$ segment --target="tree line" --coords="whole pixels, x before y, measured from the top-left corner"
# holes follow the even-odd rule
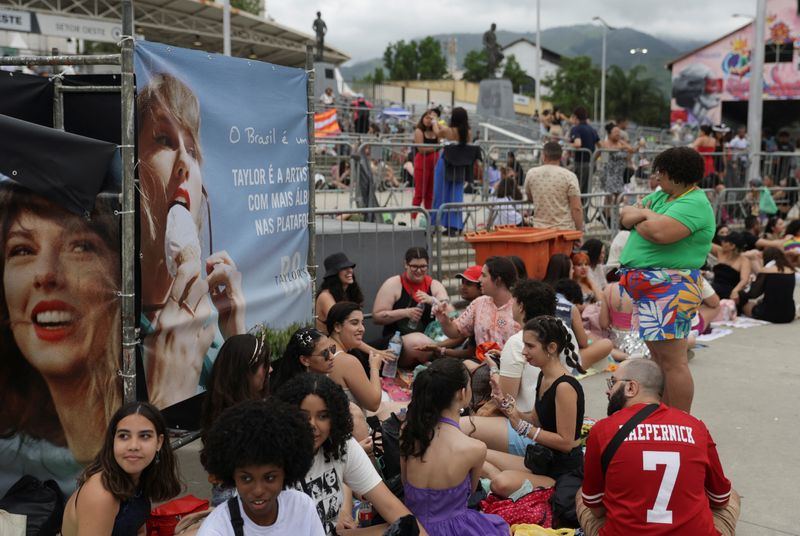
[[[657,126],[669,124],[669,100],[660,90],[654,78],[647,76],[645,67],[639,64],[626,71],[615,65],[608,67],[606,78],[606,117],[626,117],[639,124]],[[383,67],[378,67],[362,80],[378,84],[390,80],[437,80],[450,78],[447,67],[447,62],[440,42],[429,35],[419,42],[400,40],[387,46],[383,55]],[[595,101],[595,91],[599,97],[601,74],[600,69],[593,65],[589,57],[581,56],[570,58],[562,56],[559,68],[554,75],[542,79],[542,85],[548,89],[550,94],[547,100],[568,114],[579,105],[591,110]],[[505,59],[501,76],[511,81],[515,92],[533,96],[533,78],[523,69],[512,54]],[[465,56],[463,78],[468,81],[475,82],[494,76],[488,69],[485,50],[472,50]]]

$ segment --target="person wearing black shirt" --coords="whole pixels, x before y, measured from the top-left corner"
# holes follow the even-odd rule
[[[574,162],[574,170],[579,179],[580,189],[582,193],[589,193],[590,180],[591,176],[591,157],[595,150],[599,137],[597,133],[588,123],[588,115],[585,107],[577,107],[574,111],[571,119],[574,125],[571,130],[569,136],[570,143],[576,150]],[[588,153],[582,149],[587,149]]]

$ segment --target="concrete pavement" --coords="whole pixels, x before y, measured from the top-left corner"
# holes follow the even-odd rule
[[[732,334],[709,343],[707,348],[695,349],[695,357],[690,364],[695,383],[693,414],[705,422],[717,444],[723,468],[742,498],[742,510],[737,532],[739,536],[800,535],[800,398],[800,320],[788,325],[771,325],[734,330]],[[205,498],[211,496],[205,473],[199,463],[200,442],[196,441],[178,451],[182,474],[190,493]],[[604,373],[585,378],[582,382],[586,397],[586,415],[598,419],[606,415],[605,379],[610,374]]]

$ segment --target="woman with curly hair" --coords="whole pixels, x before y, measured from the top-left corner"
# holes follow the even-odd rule
[[[660,365],[664,373],[666,385],[662,400],[668,405],[689,413],[694,393],[694,383],[688,365],[688,339],[692,322],[702,300],[702,281],[700,271],[710,250],[715,230],[715,215],[707,196],[697,185],[703,178],[704,164],[700,154],[688,147],[676,147],[665,150],[654,159],[652,167],[662,189],[645,196],[640,205],[623,207],[620,214],[622,227],[632,231],[620,257],[621,269],[620,284],[633,299],[641,337],[645,340],[654,361]]]
[[[141,533],[150,514],[150,501],[163,502],[177,495],[181,488],[176,460],[168,440],[168,432],[164,418],[154,406],[144,402],[133,402],[125,405],[116,412],[109,423],[100,451],[78,479],[78,488],[66,504],[61,530],[64,536],[135,536]]]
[[[273,398],[242,402],[225,410],[209,430],[201,455],[205,469],[230,487],[235,487],[237,494],[213,510],[201,526],[197,536],[235,536],[233,524],[237,517],[242,524],[244,534],[259,534],[280,536],[300,535],[323,536],[324,532],[316,513],[314,502],[305,494],[292,488],[301,481],[310,466],[313,455],[313,436],[307,421],[297,408]]]
[[[277,394],[278,398],[299,408],[307,417],[313,432],[314,457],[311,467],[295,486],[310,496],[316,504],[318,513],[326,533],[330,536],[336,534],[337,524],[340,529],[354,528],[355,524],[352,518],[352,496],[344,491],[344,485],[371,503],[384,520],[391,523],[411,512],[393,495],[383,482],[365,452],[352,436],[353,423],[347,398],[340,386],[326,376],[310,373],[297,376],[281,387]]]
[[[487,448],[485,444],[462,433],[458,421],[461,409],[469,406],[472,395],[469,372],[461,360],[453,358],[444,358],[435,361],[426,369],[419,373],[414,381],[412,398],[400,437],[401,475],[403,481],[405,502],[431,536],[468,535],[509,535],[509,527],[500,516],[482,514],[467,508],[467,499],[477,487],[479,476],[486,458]]]
[[[270,350],[268,342],[249,334],[231,336],[223,345],[212,368],[208,383],[208,388],[203,402],[201,420],[202,437],[205,444],[209,430],[226,409],[244,401],[262,399],[267,395],[269,384],[267,374],[269,368]],[[233,495],[234,490],[233,486],[225,486],[219,478],[212,475],[209,479],[212,483],[212,505],[217,506]]]

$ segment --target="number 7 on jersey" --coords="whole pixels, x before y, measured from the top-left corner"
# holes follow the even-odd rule
[[[655,502],[652,509],[647,509],[647,523],[672,524],[672,511],[667,509],[674,487],[680,467],[680,454],[676,452],[652,451],[643,451],[643,469],[647,471],[656,471],[659,465],[664,465],[665,469]]]

